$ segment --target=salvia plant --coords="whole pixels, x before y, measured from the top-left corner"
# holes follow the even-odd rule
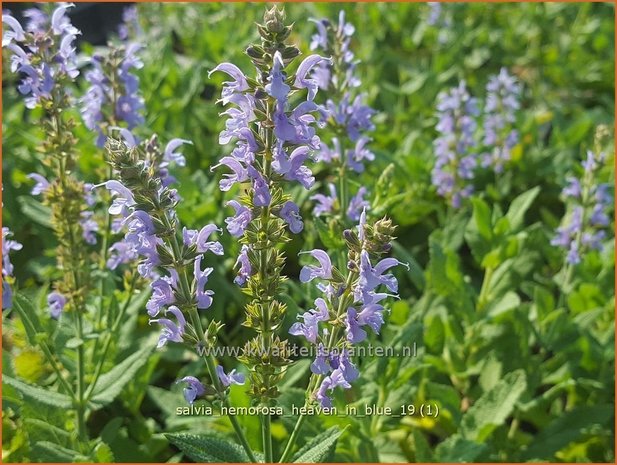
[[[202,5],[127,6],[105,46],[77,46],[81,33],[69,19],[74,4],[39,5],[22,11],[23,21],[3,10],[3,55],[30,130],[25,130],[36,166],[10,179],[25,187],[18,204],[37,225],[25,232],[18,221],[2,228],[3,343],[12,358],[3,369],[3,424],[13,436],[3,442],[3,458],[66,462],[150,461],[243,462],[413,461],[430,462],[613,458],[596,450],[610,442],[614,324],[611,262],[613,235],[612,134],[599,124],[582,162],[567,160],[589,120],[551,135],[558,118],[533,105],[540,88],[529,56],[495,66],[484,54],[494,51],[491,31],[456,41],[467,6],[430,2],[423,6],[362,6],[362,17],[348,7],[331,17],[291,23],[280,6],[268,7],[256,26],[218,20],[232,5],[207,6],[217,15],[202,15]],[[22,258],[36,256],[27,234],[48,230],[47,248],[25,271]],[[382,66],[363,65],[357,57],[397,39],[397,47],[384,47]],[[391,356],[364,356],[372,348],[395,349]],[[359,22],[386,24],[380,36]],[[216,64],[235,50],[244,56]],[[418,52],[412,66],[400,58]],[[480,64],[495,70],[484,78]]]
[[[610,225],[611,209],[614,203],[609,184],[598,181],[600,171],[605,167],[606,155],[601,150],[600,142],[606,134],[606,129],[601,127],[596,134],[596,147],[592,150],[588,150],[585,159],[581,162],[582,173],[577,176],[568,176],[567,184],[562,191],[562,195],[567,206],[567,212],[550,243],[564,250],[565,258],[563,270],[562,297],[570,288],[574,271],[574,267],[580,263],[588,252],[593,250],[602,251],[607,237],[607,230]]]
[[[75,436],[66,438],[66,445],[84,460],[93,454],[105,458],[109,448],[89,436],[87,421],[92,413],[112,401],[144,362],[148,348],[135,352],[121,363],[110,366],[119,347],[117,333],[137,289],[137,279],[124,280],[124,292],[117,296],[114,292],[116,278],[108,271],[107,248],[114,227],[98,216],[97,206],[100,202],[93,183],[83,181],[79,172],[75,133],[79,123],[70,110],[81,102],[85,127],[96,132],[99,145],[106,132],[124,122],[131,128],[141,121],[136,77],[130,74],[137,61],[130,50],[112,51],[106,60],[96,55],[91,61],[96,69],[86,72],[86,79],[92,86],[80,100],[71,90],[78,75],[75,41],[80,32],[71,23],[67,14],[73,4],[61,4],[49,12],[34,7],[25,11],[28,21],[24,28],[10,13],[3,13],[3,22],[6,26],[2,44],[11,54],[11,71],[20,74],[19,92],[24,96],[26,108],[37,110],[44,136],[39,149],[44,171],[27,176],[34,182],[31,194],[42,198],[42,205],[49,208],[52,229],[56,240],[57,273],[53,277],[53,285],[44,302],[51,320],[41,319],[36,310],[36,303],[19,293],[15,297],[14,306],[23,322],[29,342],[38,347],[53,369],[59,390],[48,398],[46,391],[31,387],[29,393],[34,400],[44,399],[48,404],[74,414],[66,420],[74,425]],[[11,308],[12,268],[7,252],[20,249],[22,245],[10,239],[9,229],[3,229],[3,308]],[[18,390],[25,387],[20,381],[6,376],[4,381]]]
[[[346,21],[344,11],[341,11],[337,23],[333,23],[326,19],[314,20],[317,30],[311,41],[310,48],[332,57],[331,61],[323,61],[313,71],[313,76],[318,86],[326,92],[328,97],[321,109],[321,120],[329,137],[329,142],[322,141],[315,159],[331,168],[331,175],[333,179],[328,181],[326,193],[314,194],[311,199],[317,201],[312,213],[316,216],[331,216],[339,220],[340,225],[346,225],[359,220],[362,210],[370,205],[366,197],[370,194],[366,186],[358,186],[354,192],[350,192],[349,179],[349,172],[362,173],[365,168],[365,163],[374,160],[375,156],[368,146],[370,139],[366,133],[375,128],[372,119],[374,111],[363,102],[363,95],[356,92],[361,83],[356,70],[358,62],[351,49],[351,40],[355,30],[354,26]],[[338,178],[338,183],[332,182]]]
[[[436,126],[439,135],[434,142],[434,147],[436,160],[432,171],[432,181],[437,190],[438,195],[446,199],[453,208],[460,208],[462,202],[474,193],[474,180],[479,169],[488,169],[497,175],[503,172],[505,166],[511,159],[512,151],[519,141],[518,133],[515,127],[517,111],[520,107],[521,86],[514,77],[503,67],[498,74],[488,78],[483,112],[477,98],[471,96],[464,80],[458,86],[438,95],[437,110],[438,122]]]

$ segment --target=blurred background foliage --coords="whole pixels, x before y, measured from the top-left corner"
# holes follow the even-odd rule
[[[380,194],[389,201],[383,207],[399,226],[394,256],[413,265],[410,272],[398,271],[401,299],[393,305],[384,332],[372,342],[400,347],[417,343],[418,357],[363,360],[362,379],[346,394],[345,403],[391,406],[431,404],[439,406],[439,416],[351,418],[316,417],[307,422],[305,438],[336,424],[347,427],[332,458],[336,461],[614,461],[614,247],[589,255],[577,270],[576,286],[562,305],[554,279],[563,264],[563,253],[548,243],[565,210],[560,194],[566,178],[592,146],[597,125],[608,125],[612,134],[605,148],[610,157],[602,182],[614,183],[614,5],[607,3],[453,3],[442,5],[443,24],[428,25],[429,5],[421,3],[371,4],[293,3],[284,5],[288,18],[296,23],[292,39],[305,53],[315,26],[307,18],[336,18],[341,8],[357,29],[351,46],[361,63],[358,68],[367,102],[378,111],[371,147],[377,159],[354,181],[372,187],[390,163],[396,168]],[[256,36],[255,23],[263,14],[264,4],[226,4],[140,3],[144,68],[139,71],[147,124],[136,132],[143,137],[156,132],[164,142],[177,136],[195,142],[184,150],[188,166],[175,171],[183,201],[178,208],[181,221],[191,228],[212,222],[222,225],[229,212],[221,206],[235,193],[222,194],[217,187],[220,174],[209,171],[228,150],[218,144],[218,132],[225,126],[218,100],[222,76],[208,77],[208,71],[224,60],[248,70],[250,63],[242,51]],[[494,248],[513,241],[517,245],[493,290],[493,300],[482,313],[475,306],[484,268],[474,257],[472,208],[452,214],[431,186],[436,94],[465,80],[472,95],[484,98],[487,80],[505,66],[523,84],[523,100],[516,124],[522,137],[506,172],[499,180],[479,178],[477,188],[491,208],[494,223],[519,195],[539,185],[539,194],[522,213],[524,222],[495,240]],[[90,428],[110,446],[116,461],[164,461],[183,458],[162,436],[161,431],[231,431],[226,419],[175,416],[175,407],[183,404],[179,388],[171,386],[180,376],[202,374],[203,366],[178,348],[170,347],[154,356],[119,399],[90,419]],[[8,225],[25,248],[12,256],[19,289],[47,288],[54,268],[54,244],[44,207],[31,199],[28,173],[39,170],[36,147],[43,136],[16,91],[16,78],[3,66],[3,225]],[[244,298],[233,283],[232,266],[239,247],[228,235],[221,236],[226,251],[210,281],[217,294],[211,312],[225,323],[222,344],[241,345],[248,337],[241,325]],[[105,31],[115,28],[119,5],[79,4],[73,14],[84,35],[79,48],[85,57],[104,43]],[[17,324],[5,354],[3,368],[33,382],[46,374],[37,350],[25,348]],[[293,196],[304,202],[305,232],[288,245],[287,275],[296,278],[300,268],[296,253],[318,244],[307,194],[297,190]],[[78,128],[80,170],[86,181],[99,182],[102,174],[102,156],[86,128]],[[309,366],[302,360],[289,373],[280,403],[301,405]],[[28,455],[18,421],[5,418],[4,448],[17,460]],[[310,289],[288,283],[289,325],[312,298]],[[136,307],[135,330],[139,337],[150,336],[146,313]],[[279,448],[293,425],[293,417],[274,423]],[[256,417],[241,419],[258,446],[259,426]],[[233,405],[248,405],[248,398],[240,387],[233,389]],[[327,172],[316,166],[317,190],[322,188]],[[81,84],[73,90],[79,97],[85,90]]]

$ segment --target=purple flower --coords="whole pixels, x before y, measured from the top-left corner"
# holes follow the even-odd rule
[[[299,213],[299,207],[295,203],[291,201],[287,201],[283,206],[280,211],[279,215],[289,226],[290,231],[295,234],[297,234],[301,232],[303,228],[303,222],[301,217]]]
[[[271,70],[270,75],[268,78],[268,83],[265,87],[266,92],[277,100],[278,103],[284,104],[287,100],[290,88],[285,82],[286,75],[284,74],[282,70],[284,66],[282,57],[279,51],[276,51],[273,58],[273,66]]]
[[[135,243],[131,241],[127,241],[125,238],[112,245],[109,249],[109,257],[106,265],[109,269],[114,270],[121,264],[126,264],[138,258],[138,254]]]
[[[350,383],[356,380],[359,376],[359,372],[355,365],[351,361],[347,349],[343,349],[339,357],[338,363],[338,367],[341,371],[345,380]]]
[[[197,309],[206,309],[210,307],[212,303],[212,295],[215,293],[211,290],[206,290],[205,287],[208,281],[208,277],[212,272],[214,268],[207,268],[202,271],[201,268],[201,262],[203,255],[196,256],[194,263],[194,274],[196,286]]]
[[[319,149],[315,158],[316,161],[321,161],[326,163],[330,163],[341,158],[341,151],[340,142],[338,138],[334,137],[332,139],[333,148],[331,150],[325,143],[321,142]]]
[[[225,388],[229,387],[231,384],[242,385],[245,383],[245,376],[241,373],[237,373],[235,369],[234,369],[228,374],[225,373],[223,368],[221,365],[217,365],[216,369],[217,375],[220,381]]]
[[[592,226],[605,227],[610,224],[610,220],[608,216],[605,212],[605,207],[600,204],[596,204],[593,209],[589,221]]]
[[[30,173],[27,177],[35,181],[37,183],[33,187],[31,191],[31,195],[39,195],[45,192],[49,188],[50,184],[45,177],[39,174],[35,173]]]
[[[440,196],[449,199],[451,204],[456,208],[460,205],[461,198],[468,197],[472,191],[471,181],[477,163],[476,154],[472,151],[475,145],[474,136],[476,125],[474,118],[478,113],[477,101],[469,95],[464,80],[458,86],[447,92],[439,93],[437,106],[439,121],[436,128],[440,135],[434,142],[436,160],[432,173],[432,182]]]
[[[162,328],[158,343],[157,348],[161,348],[170,341],[175,342],[182,342],[183,338],[184,330],[186,323],[184,316],[178,307],[174,306],[170,306],[166,312],[167,313],[171,313],[176,317],[177,323],[175,323],[169,319],[165,318],[155,319],[151,319],[149,323],[156,323],[161,324]]]
[[[347,215],[350,220],[354,221],[358,221],[363,210],[366,208],[370,207],[370,203],[363,198],[367,193],[367,187],[361,186],[355,196],[351,198],[347,211]]]
[[[221,63],[208,73],[209,78],[214,71],[222,71],[229,75],[234,80],[223,83],[222,99],[221,100],[223,104],[227,104],[233,94],[243,92],[249,89],[248,83],[245,75],[238,67],[230,63]]]
[[[25,37],[24,31],[20,23],[12,16],[8,13],[3,12],[2,17],[2,22],[7,25],[9,29],[5,29],[3,34],[2,41],[2,47],[6,47],[8,45],[13,41],[22,42],[26,40],[26,35]]]
[[[609,213],[614,201],[609,191],[609,185],[600,183],[595,180],[596,172],[601,168],[604,157],[603,153],[597,156],[592,152],[588,151],[586,158],[582,163],[584,170],[582,181],[574,177],[567,177],[567,185],[562,192],[566,200],[570,200],[573,206],[570,214],[565,217],[552,240],[551,244],[567,250],[566,261],[570,264],[575,265],[581,262],[586,252],[590,250],[603,250],[602,242],[606,235],[605,229],[610,225],[610,218]]]
[[[298,322],[293,324],[289,330],[289,334],[300,336],[301,335],[305,337],[310,343],[316,343],[318,334],[319,333],[318,324],[321,321],[328,321],[330,317],[326,302],[319,297],[315,302],[316,309],[311,309],[298,317],[304,321],[302,323]]]
[[[240,265],[239,269],[238,274],[234,280],[234,282],[240,286],[243,286],[252,274],[252,269],[248,255],[249,248],[248,245],[243,245],[234,267]]]
[[[400,262],[394,258],[387,258],[383,259],[373,268],[370,262],[369,254],[366,250],[362,250],[361,254],[360,269],[360,273],[357,292],[368,292],[372,291],[382,284],[386,286],[390,291],[395,292],[398,290],[398,284],[396,278],[391,274],[384,275],[385,271],[400,264],[407,265]]]
[[[80,224],[82,228],[82,236],[84,240],[87,244],[94,245],[97,243],[97,238],[95,233],[99,231],[99,225],[93,218],[94,213],[90,211],[81,211],[81,217]]]
[[[118,28],[118,35],[121,41],[128,41],[131,32],[135,35],[139,35],[141,31],[139,24],[137,7],[135,5],[124,8],[122,15],[122,23]]]
[[[132,133],[129,129],[115,126],[110,126],[109,129],[111,130],[118,131],[119,134],[128,148],[135,148],[138,144],[138,140]]]
[[[104,185],[107,190],[109,190],[114,199],[112,204],[109,209],[109,213],[113,215],[119,215],[124,213],[127,207],[137,205],[130,190],[118,181],[110,180],[96,186],[97,187]]]
[[[578,243],[575,241],[570,242],[570,247],[568,251],[567,258],[566,257],[567,262],[573,265],[580,263],[581,259]]]
[[[365,340],[368,334],[361,328],[362,324],[358,320],[358,315],[356,311],[353,307],[349,307],[347,311],[347,316],[345,320],[346,337],[349,342],[353,344],[361,342]]]
[[[327,394],[328,391],[333,391],[337,387],[342,387],[345,389],[351,388],[351,386],[344,376],[343,371],[339,368],[337,368],[327,377],[323,380],[316,394],[316,398],[320,403],[323,408],[332,408],[332,400]]]
[[[487,87],[487,95],[485,107],[484,130],[484,144],[488,147],[489,153],[485,154],[482,166],[487,167],[492,166],[496,173],[502,172],[504,164],[510,159],[510,151],[518,141],[518,132],[512,126],[516,120],[516,112],[520,107],[519,101],[521,90],[515,78],[508,74],[506,69],[502,68],[499,74],[490,78]]]
[[[219,186],[221,191],[227,191],[236,183],[240,183],[248,180],[248,171],[239,160],[230,156],[222,157],[219,164],[213,167],[213,169],[222,165],[226,166],[232,170],[234,174],[225,174],[223,179],[220,181]]]
[[[370,303],[372,304],[365,305],[357,316],[357,322],[361,325],[368,325],[378,335],[384,322],[383,315],[383,306],[376,303]]]
[[[71,25],[69,18],[66,15],[66,11],[70,8],[76,6],[72,3],[65,3],[59,5],[52,14],[51,21],[52,30],[55,35],[60,35],[69,34],[76,35],[81,33]]]
[[[192,141],[187,140],[178,138],[175,138],[168,142],[165,149],[163,157],[164,162],[161,166],[165,167],[169,164],[174,163],[178,166],[182,167],[186,165],[186,160],[183,154],[176,151],[180,146],[184,144],[188,144],[193,145]]]
[[[187,387],[184,388],[183,391],[184,396],[187,402],[192,405],[197,398],[205,393],[205,389],[202,383],[196,378],[192,376],[187,376],[175,382],[178,383],[183,382],[187,384]]]
[[[317,20],[309,18],[309,22],[310,21],[316,24],[317,29],[317,33],[311,37],[310,49],[313,50],[320,48],[327,49],[329,45],[327,28],[330,24],[328,20],[325,19]]]
[[[48,305],[51,316],[54,319],[58,319],[65,307],[67,300],[63,295],[57,292],[53,292],[48,295],[47,300]]]
[[[351,168],[355,171],[359,173],[364,172],[364,167],[363,160],[367,160],[371,161],[375,159],[375,155],[365,146],[371,140],[363,135],[357,139],[355,147],[353,150],[348,151],[348,163]]]
[[[332,266],[330,258],[326,252],[320,249],[313,249],[315,250],[300,253],[308,253],[319,262],[320,266],[311,265],[307,265],[302,268],[300,274],[300,281],[304,283],[308,282],[316,278],[320,278],[328,280],[332,278]]]
[[[442,4],[438,2],[428,2],[427,4],[430,9],[430,14],[427,20],[427,24],[431,26],[438,25],[442,10]]]
[[[310,366],[312,373],[320,375],[327,375],[330,371],[330,367],[328,363],[329,358],[326,352],[322,343],[319,343],[316,357]]]
[[[301,89],[305,88],[308,89],[308,99],[312,101],[317,93],[318,87],[318,81],[314,78],[306,77],[313,69],[317,65],[324,62],[331,63],[331,59],[325,58],[315,54],[313,54],[304,59],[297,69],[296,76],[294,83],[294,87]]]
[[[253,180],[253,205],[257,207],[266,207],[270,205],[271,199],[271,194],[269,189],[268,182],[263,176],[263,175],[253,168],[251,167],[249,170],[249,175]]]
[[[208,241],[210,235],[216,231],[221,232],[222,230],[212,223],[203,227],[200,231],[194,230],[183,229],[183,241],[186,246],[195,246],[198,253],[204,253],[210,251],[217,255],[223,255],[223,246],[217,241]]]
[[[235,237],[241,237],[250,222],[252,218],[250,210],[235,200],[231,200],[225,205],[229,205],[233,207],[235,211],[234,217],[226,218],[227,228],[230,234]]]
[[[602,242],[606,237],[606,233],[603,229],[594,233],[589,232],[583,233],[581,241],[583,245],[588,247],[593,250],[601,251],[603,248]]]
[[[310,200],[315,200],[317,203],[313,210],[313,214],[318,217],[323,215],[333,213],[334,205],[337,199],[337,195],[336,188],[333,183],[329,183],[328,187],[330,191],[330,197],[323,194],[316,194],[310,197]],[[349,216],[349,210],[348,213]]]
[[[23,246],[19,243],[9,238],[13,235],[12,234],[8,227],[2,227],[2,257],[3,261],[2,268],[2,275],[6,277],[7,276],[13,276],[13,266],[10,260],[10,256],[9,255],[12,250],[21,250]]]
[[[142,235],[149,236],[153,235],[156,231],[152,219],[149,214],[142,210],[134,210],[131,214],[127,216],[124,222],[127,227],[128,233],[137,236]]]
[[[49,18],[47,14],[42,11],[38,8],[29,8],[23,11],[23,17],[28,19],[25,29],[30,32],[42,34],[47,26],[49,22]]]
[[[309,189],[314,185],[315,179],[310,169],[302,164],[308,157],[310,152],[309,148],[305,146],[302,146],[297,148],[291,153],[288,161],[278,174],[284,175],[285,179],[292,181],[294,180],[299,182],[307,189]]]
[[[176,287],[177,279],[170,276],[165,276],[158,278],[151,283],[152,294],[146,305],[146,308],[149,316],[154,317],[160,312],[160,310],[174,303],[175,301],[174,288]]]

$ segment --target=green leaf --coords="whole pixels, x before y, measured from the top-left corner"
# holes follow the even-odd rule
[[[72,407],[72,399],[70,396],[57,392],[27,384],[8,375],[4,375],[2,379],[4,383],[15,388],[25,397],[44,404],[64,409],[68,409]]]
[[[23,323],[29,345],[33,346],[37,346],[37,333],[43,332],[42,326],[39,320],[34,303],[29,299],[20,293],[16,293],[13,298],[13,305]]]
[[[115,463],[114,455],[109,445],[105,443],[101,442],[95,448],[93,452],[93,457],[96,459],[97,463]]]
[[[23,420],[25,428],[28,432],[29,438],[31,441],[37,438],[44,439],[48,439],[56,444],[61,444],[63,443],[68,444],[72,439],[71,435],[68,431],[57,426],[49,423],[47,421],[36,418],[25,418]]]
[[[153,348],[147,340],[143,347],[125,359],[109,371],[100,377],[93,391],[90,403],[94,408],[99,408],[113,401],[121,392],[125,385],[133,379],[140,368],[146,363]]]
[[[287,387],[292,387],[308,373],[309,373],[309,368],[312,362],[310,359],[301,359],[298,360],[286,370],[285,376],[281,383],[281,390],[284,391]]]
[[[416,428],[414,428],[412,433],[414,441],[415,449],[415,462],[435,462],[434,458],[433,453],[428,442],[421,431]]]
[[[438,462],[474,462],[487,448],[486,444],[481,444],[464,438],[457,434],[455,434],[438,445],[435,450],[436,458]]]
[[[493,235],[491,221],[491,210],[488,204],[480,198],[475,197],[471,199],[473,206],[472,222],[476,225],[477,230],[482,238],[487,241],[491,241]]]
[[[50,208],[44,205],[31,196],[21,196],[17,198],[20,205],[21,212],[28,218],[34,222],[47,228],[52,228],[51,217],[51,212]]]
[[[188,457],[196,462],[213,463],[241,463],[248,462],[248,458],[242,447],[238,445],[220,437],[212,435],[199,435],[184,433],[172,433],[165,435],[169,441],[177,447]]]
[[[32,456],[37,458],[40,462],[59,462],[63,463],[80,462],[87,462],[90,460],[77,451],[63,447],[48,441],[40,441],[35,443],[32,450]]]
[[[334,426],[315,437],[301,448],[293,457],[292,462],[297,463],[317,463],[332,462],[337,441],[342,432],[337,426]]]
[[[509,373],[489,391],[482,395],[474,405],[467,411],[461,423],[461,434],[463,438],[482,441],[486,439],[497,426],[501,425],[512,412],[517,401],[525,390],[527,385],[524,370],[517,370]]]
[[[614,414],[614,406],[610,405],[598,405],[594,406],[580,406],[554,419],[550,424],[537,434],[523,455],[523,460],[528,461],[537,461],[540,459],[553,460],[556,453],[569,444],[577,440],[585,431],[590,429],[594,425],[600,425],[608,427],[609,419],[611,426],[613,423],[612,418]]]
[[[66,344],[66,348],[73,349],[77,348],[85,343],[82,339],[76,337],[72,337],[74,338],[69,339]]]
[[[505,217],[509,220],[511,230],[515,231],[522,226],[525,214],[539,193],[541,187],[537,186],[519,195],[511,202],[510,207]]]
[[[488,313],[491,317],[495,317],[502,314],[514,309],[521,305],[521,300],[517,293],[509,290],[505,295],[498,300],[494,300],[489,307]]]
[[[337,236],[336,232],[331,229],[326,223],[319,218],[315,217],[313,220],[316,229],[318,233],[320,239],[326,248],[331,249],[337,249],[344,245],[344,241]]]

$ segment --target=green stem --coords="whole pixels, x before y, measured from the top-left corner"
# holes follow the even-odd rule
[[[52,351],[44,341],[37,341],[43,353],[55,372],[66,393],[72,397],[74,402],[76,400],[73,388],[62,375],[62,365],[55,358]],[[15,308],[19,315],[27,331],[29,331],[34,334],[38,332],[26,313],[27,312],[22,311],[21,306],[16,305]]]
[[[345,163],[343,160],[339,169],[339,180],[340,202],[340,220],[342,225],[344,225],[346,221],[346,211],[348,206],[347,193],[347,177],[345,174]],[[344,145],[341,139],[341,147],[345,146]],[[341,153],[345,153],[344,147]]]
[[[288,462],[291,456],[292,449],[296,441],[301,428],[306,418],[306,415],[300,415],[297,420],[291,435],[287,443],[284,451],[278,463],[284,463]]]
[[[305,419],[305,415],[301,414],[298,419],[287,443],[279,463],[284,463],[288,461],[291,455],[292,450]],[[344,304],[347,296],[351,293],[351,285],[356,278],[357,272],[350,271],[347,277],[344,293],[340,298],[337,310],[335,321],[339,319],[343,311],[346,307]],[[312,402],[313,390],[316,389],[323,377],[323,375],[312,374],[307,387],[305,406],[306,407]],[[330,352],[338,341],[339,326],[335,326],[332,330],[327,345],[327,351]]]
[[[85,387],[84,378],[85,374],[84,365],[84,353],[83,330],[83,323],[82,314],[83,313],[74,308],[77,331],[77,337],[81,342],[77,349],[77,371],[76,375],[77,379],[77,402],[76,406],[77,420],[77,430],[80,441],[85,442],[87,441],[87,435],[85,421],[85,410],[86,406],[85,399]]]
[[[269,249],[272,245],[269,240],[268,234],[270,215],[270,205],[261,208],[260,225],[260,231],[258,240],[259,246],[259,270],[260,282],[264,283],[268,282],[267,269],[269,256]],[[270,303],[275,296],[265,294],[257,297],[261,309],[261,329],[260,333],[262,348],[262,353],[269,356],[271,351],[271,344],[273,332],[271,326]],[[268,410],[261,415],[262,435],[262,441],[265,463],[273,463],[272,447],[271,424],[271,417]],[[273,132],[271,128],[264,128],[264,133],[265,145],[263,153],[262,174],[265,179],[269,180],[271,176],[272,143],[273,137]],[[270,399],[266,398],[262,398],[262,406],[268,408],[270,405]],[[271,119],[271,110],[269,102],[266,109],[267,118]],[[265,387],[267,392],[271,389],[268,381]]]
[[[101,270],[105,269],[108,257],[108,248],[110,236],[112,220],[111,214],[106,209],[105,223],[105,227],[102,239],[102,244],[101,246],[99,267]],[[105,281],[104,277],[101,277],[99,292],[100,299],[99,310],[97,314],[97,317],[95,329],[97,330],[101,327],[101,323],[104,311],[104,296],[106,295],[105,288]],[[94,347],[92,352],[92,356],[95,357],[98,347],[99,341],[97,338],[94,343]],[[113,170],[111,166],[108,167],[107,178],[111,179],[113,174]]]
[[[271,432],[271,418],[269,414],[264,414],[262,417],[262,439],[264,446],[264,463],[273,463],[272,443]]]
[[[570,284],[574,271],[574,267],[570,263],[566,261],[564,276],[557,305],[557,308],[560,308],[564,303],[566,294]]]
[[[243,430],[236,417],[236,416],[228,414],[227,416],[231,423],[237,437],[251,462],[256,463],[257,461],[250,446]],[[217,391],[223,396],[224,389],[216,373],[216,364],[214,358],[210,353],[204,352],[203,357],[212,383]],[[204,329],[196,309],[194,309],[192,319],[202,342],[207,348]],[[222,397],[223,406],[230,408],[230,404],[227,397]]]
[[[77,339],[80,341],[77,351],[76,384],[77,384],[75,405],[77,421],[77,429],[78,437],[81,442],[87,442],[87,435],[85,419],[85,413],[86,407],[84,395],[85,393],[85,385],[84,380],[85,374],[83,328],[83,316],[85,309],[78,304],[77,300],[81,303],[82,297],[79,295],[79,299],[73,299],[76,301],[73,309],[74,321]],[[81,277],[77,269],[80,264],[74,262],[74,256],[70,255],[73,260],[69,265],[71,269],[74,289],[73,290],[76,294],[82,292]],[[66,165],[66,156],[59,159],[58,167],[58,177],[63,188],[66,189],[68,172]],[[66,225],[69,236],[69,243],[76,251],[79,246],[74,236],[73,231],[74,225],[68,224]],[[61,121],[59,112],[55,111],[53,116],[56,127],[56,133],[60,138],[61,126]]]
[[[485,272],[480,292],[478,299],[477,308],[478,310],[482,310],[487,303],[487,300],[489,296],[489,291],[494,270],[492,266],[488,266],[485,271]]]
[[[102,349],[102,353],[98,361],[91,383],[86,392],[85,398],[89,400],[95,388],[97,382],[101,374],[113,337],[118,330],[125,314],[132,300],[134,290],[137,279],[137,273],[133,273],[128,297],[116,318],[110,330],[106,334],[106,339]]]
[[[254,463],[257,462],[243,430],[234,415],[228,414],[227,416],[230,421],[238,439],[250,460]],[[212,383],[220,394],[224,393],[223,387],[216,373],[216,364],[213,356],[209,353],[204,352],[203,357]],[[204,348],[208,347],[208,342],[205,337],[205,332],[199,315],[195,307],[191,307],[189,314],[197,333],[198,340],[202,342]],[[181,290],[188,296],[191,292],[186,272],[186,268],[183,265],[178,272]],[[170,241],[174,255],[176,260],[179,260],[181,256],[181,248],[176,234],[174,232]],[[171,229],[171,224],[166,215],[162,212],[161,216],[166,226]],[[230,406],[228,399],[223,397],[223,403],[226,407]]]

